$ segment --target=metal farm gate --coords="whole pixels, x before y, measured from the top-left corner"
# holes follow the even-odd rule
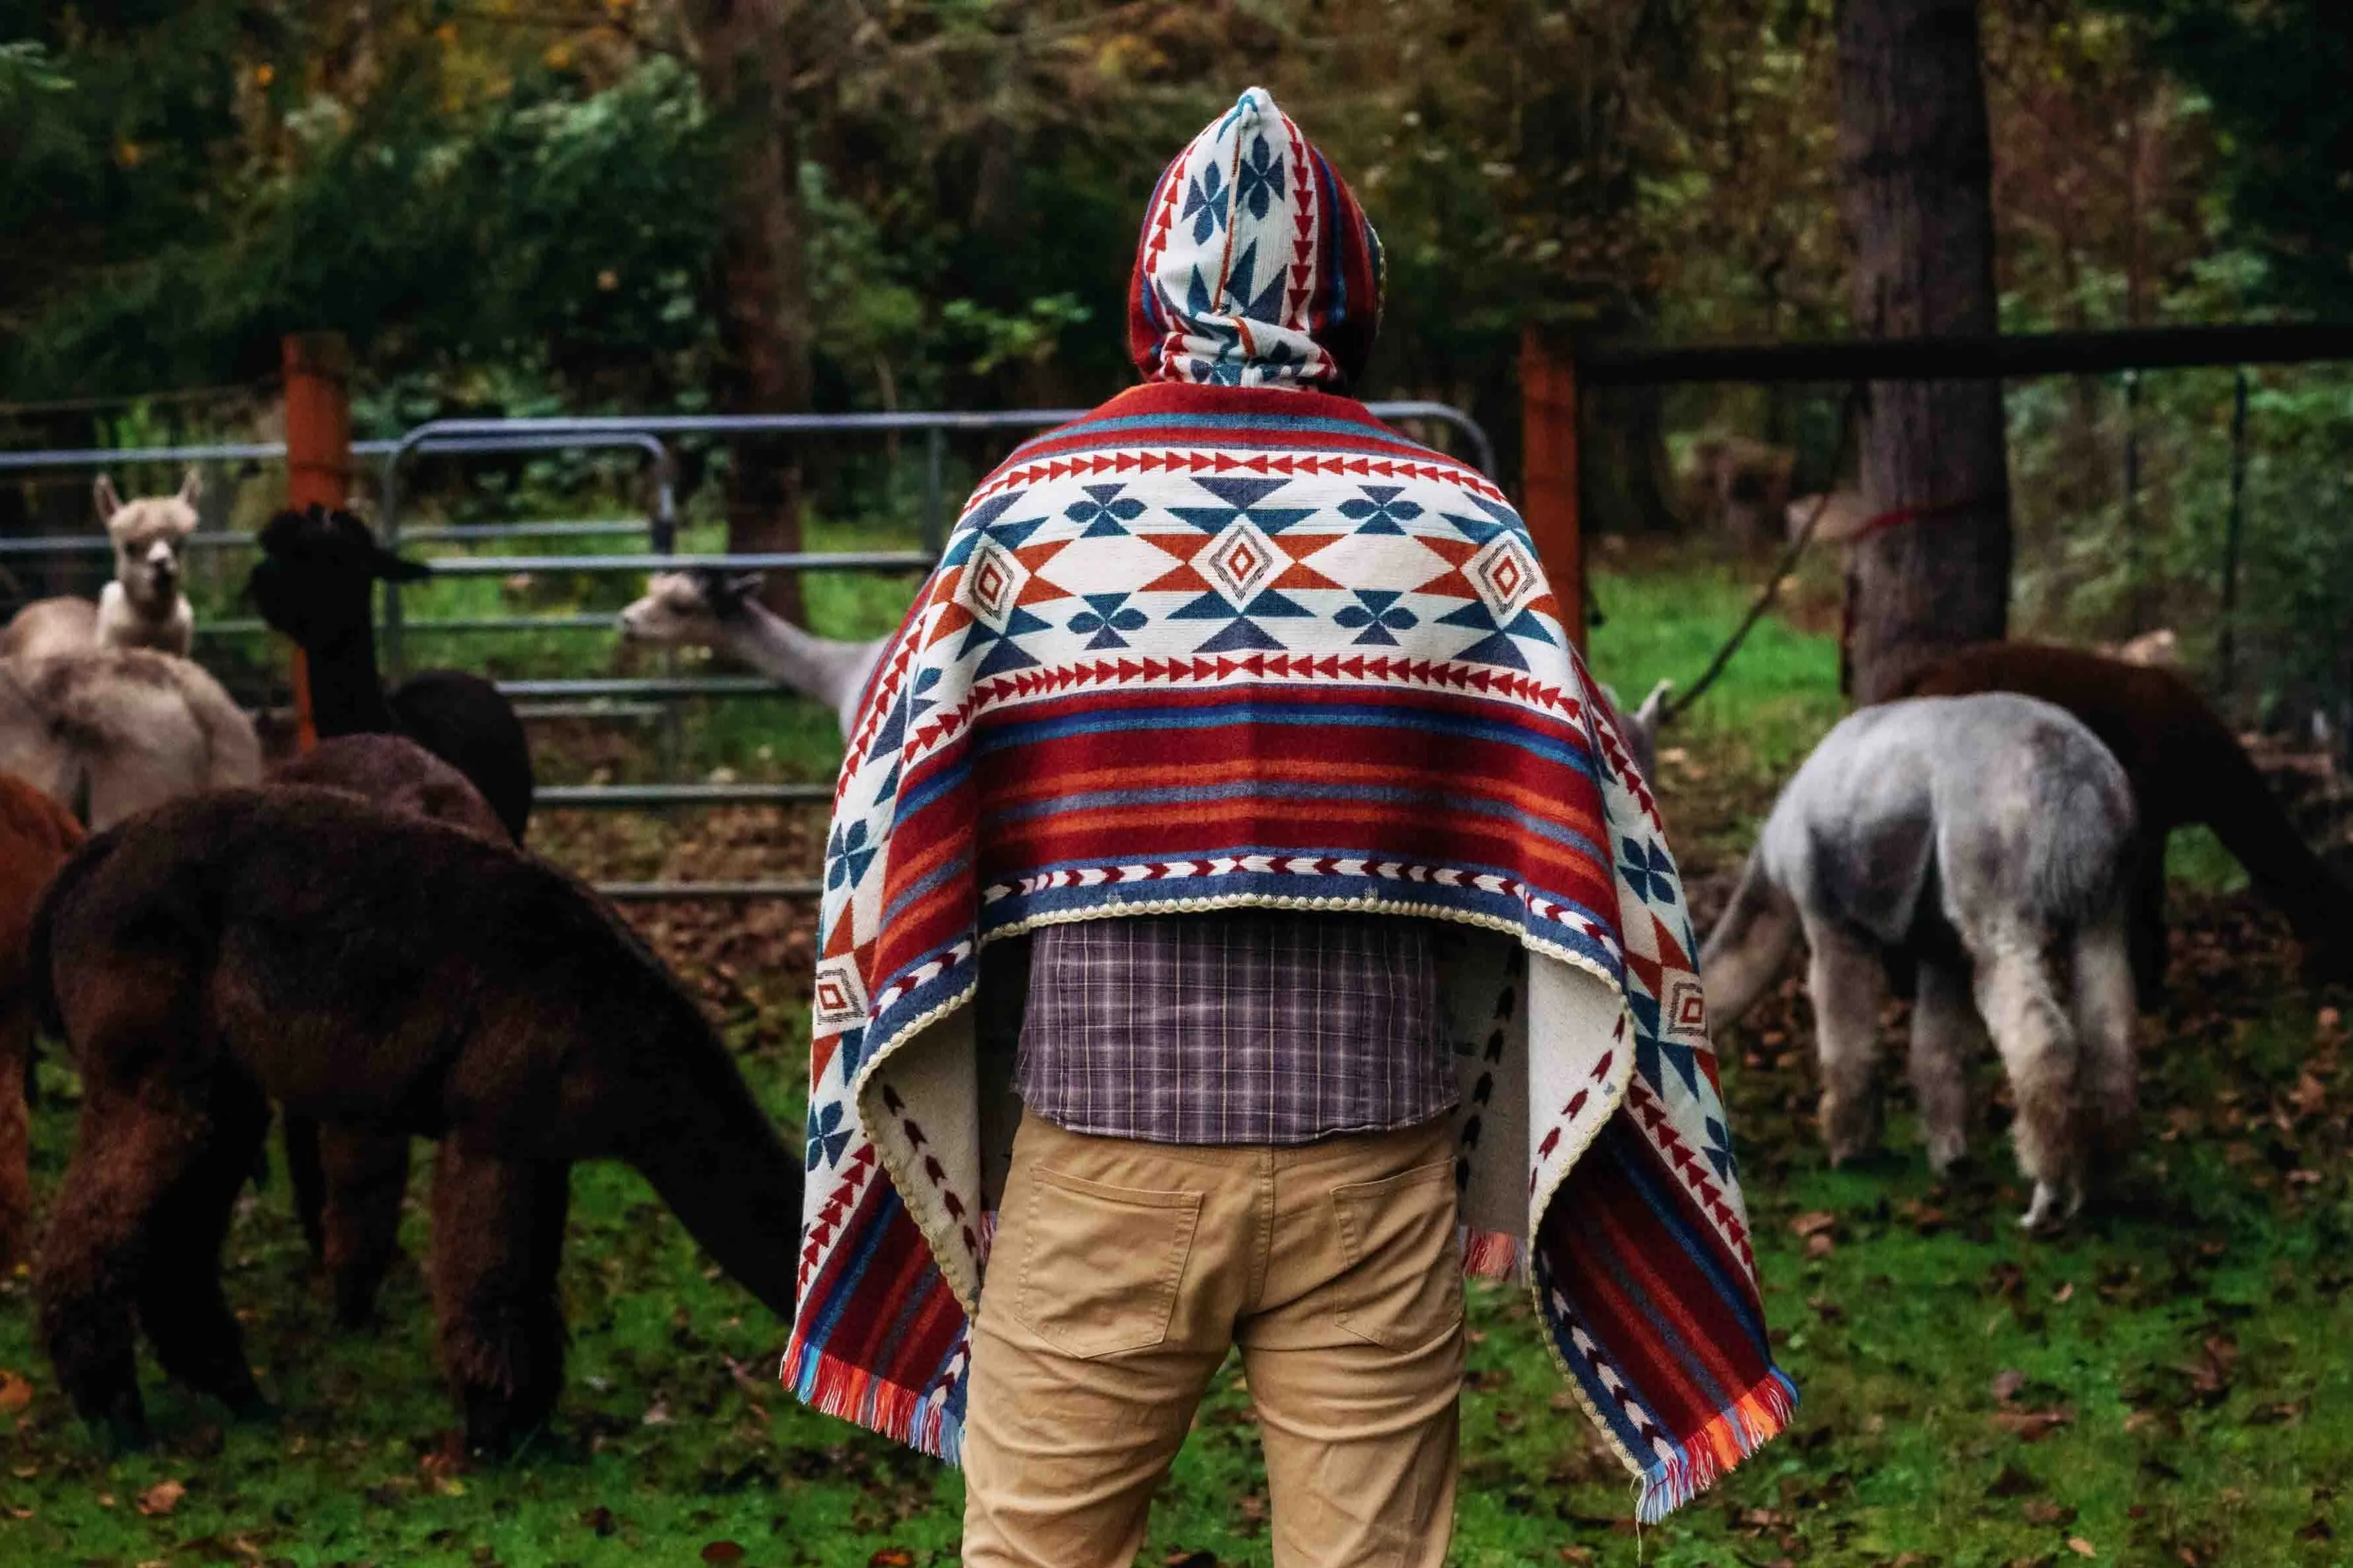
[[[554,551],[428,558],[434,578],[505,578],[517,574],[633,577],[691,566],[797,573],[928,571],[944,545],[952,510],[944,489],[949,436],[1042,430],[1083,416],[1083,409],[774,416],[670,416],[434,420],[390,440],[353,442],[353,456],[377,464],[376,533],[388,551],[417,543],[498,544],[552,541]],[[744,553],[681,553],[677,547],[675,439],[701,436],[726,439],[904,435],[923,437],[919,549]],[[629,451],[643,455],[647,498],[642,519],[522,519],[489,524],[417,526],[403,523],[403,480],[417,458]],[[501,679],[496,683],[523,718],[619,718],[673,713],[676,703],[700,698],[775,697],[782,689],[763,676],[664,676]],[[536,810],[659,811],[730,805],[820,806],[832,796],[828,784],[673,782],[541,785]],[[405,676],[411,634],[463,634],[495,640],[549,630],[619,632],[611,614],[487,616],[418,619],[408,615],[401,584],[385,583],[378,606],[377,647],[386,680]],[[284,463],[283,443],[235,443],[177,447],[0,452],[0,483],[6,476],[148,466],[244,467]],[[815,897],[818,883],[803,880],[606,882],[598,889],[609,898],[636,900]],[[1486,432],[1461,409],[1434,402],[1384,402],[1369,407],[1388,421],[1442,427],[1461,438],[1471,460],[1493,478],[1496,458]],[[110,553],[107,538],[92,533],[0,538],[0,563]],[[204,521],[187,545],[208,554],[252,551],[252,536],[223,527],[227,485],[208,486]],[[198,639],[213,643],[269,635],[256,618],[199,620]],[[563,553],[565,541],[644,539],[639,553]]]

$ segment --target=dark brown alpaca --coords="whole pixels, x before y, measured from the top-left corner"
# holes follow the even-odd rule
[[[84,837],[82,827],[46,794],[14,774],[0,773],[0,1272],[14,1267],[25,1252],[30,1228],[29,1123],[26,1091],[37,1013],[27,956],[27,941],[37,901],[54,873]]]
[[[322,1126],[307,1118],[288,1118],[288,1154],[301,1194],[295,1207],[313,1255],[322,1260],[330,1281],[338,1321],[348,1328],[372,1319],[381,1284],[399,1254],[397,1234],[411,1167],[409,1134],[347,1125]],[[406,738],[363,734],[331,739],[273,769],[275,782],[342,790],[383,809],[443,821],[494,843],[507,842],[506,828],[472,784],[458,771]]]
[[[2000,689],[2035,697],[2070,711],[2095,734],[2122,764],[2136,795],[2143,840],[2144,877],[2135,902],[2134,962],[2145,1002],[2161,994],[2166,957],[2163,854],[2166,837],[2178,826],[2208,826],[2245,868],[2257,893],[2286,915],[2305,949],[2308,972],[2334,979],[2353,976],[2353,897],[2302,840],[2233,734],[2186,680],[2169,669],[2135,665],[2078,649],[2030,643],[2003,643],[1969,648],[1912,676],[1895,696],[1951,696]]]
[[[259,1399],[219,1282],[219,1252],[235,1195],[257,1150],[272,1100],[322,1121],[438,1139],[431,1277],[444,1357],[471,1447],[499,1452],[544,1422],[557,1396],[565,1345],[556,1286],[569,1165],[583,1159],[619,1158],[641,1172],[714,1260],[779,1315],[790,1314],[803,1177],[696,1003],[586,887],[523,854],[438,823],[388,814],[330,791],[280,785],[178,801],[92,838],[58,875],[35,922],[31,952],[46,1013],[80,1060],[85,1091],[76,1147],[36,1278],[40,1330],[62,1385],[84,1418],[131,1442],[145,1435],[133,1356],[134,1315],[168,1373],[242,1409]]]

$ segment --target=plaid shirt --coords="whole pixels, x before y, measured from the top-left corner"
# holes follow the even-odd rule
[[[1416,918],[1245,909],[1227,912],[1106,919],[1045,927],[1035,934],[1015,1073],[1017,1088],[1028,1108],[1072,1131],[1194,1145],[1296,1143],[1339,1132],[1396,1129],[1432,1119],[1458,1102],[1455,1068],[1438,1025],[1436,970],[1430,927]]]

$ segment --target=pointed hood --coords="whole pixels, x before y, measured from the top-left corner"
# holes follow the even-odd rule
[[[1130,354],[1146,380],[1350,392],[1360,384],[1377,329],[1383,280],[1381,243],[1347,185],[1263,89],[1251,88],[1225,114],[1207,126],[1161,175],[1147,210],[1130,291]]]

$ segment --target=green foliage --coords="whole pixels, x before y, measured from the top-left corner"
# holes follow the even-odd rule
[[[2200,90],[2224,139],[2221,167],[2233,217],[2268,268],[2264,291],[2280,302],[2341,319],[2353,312],[2353,11],[2337,0],[2106,0],[2150,22],[2154,56]]]

